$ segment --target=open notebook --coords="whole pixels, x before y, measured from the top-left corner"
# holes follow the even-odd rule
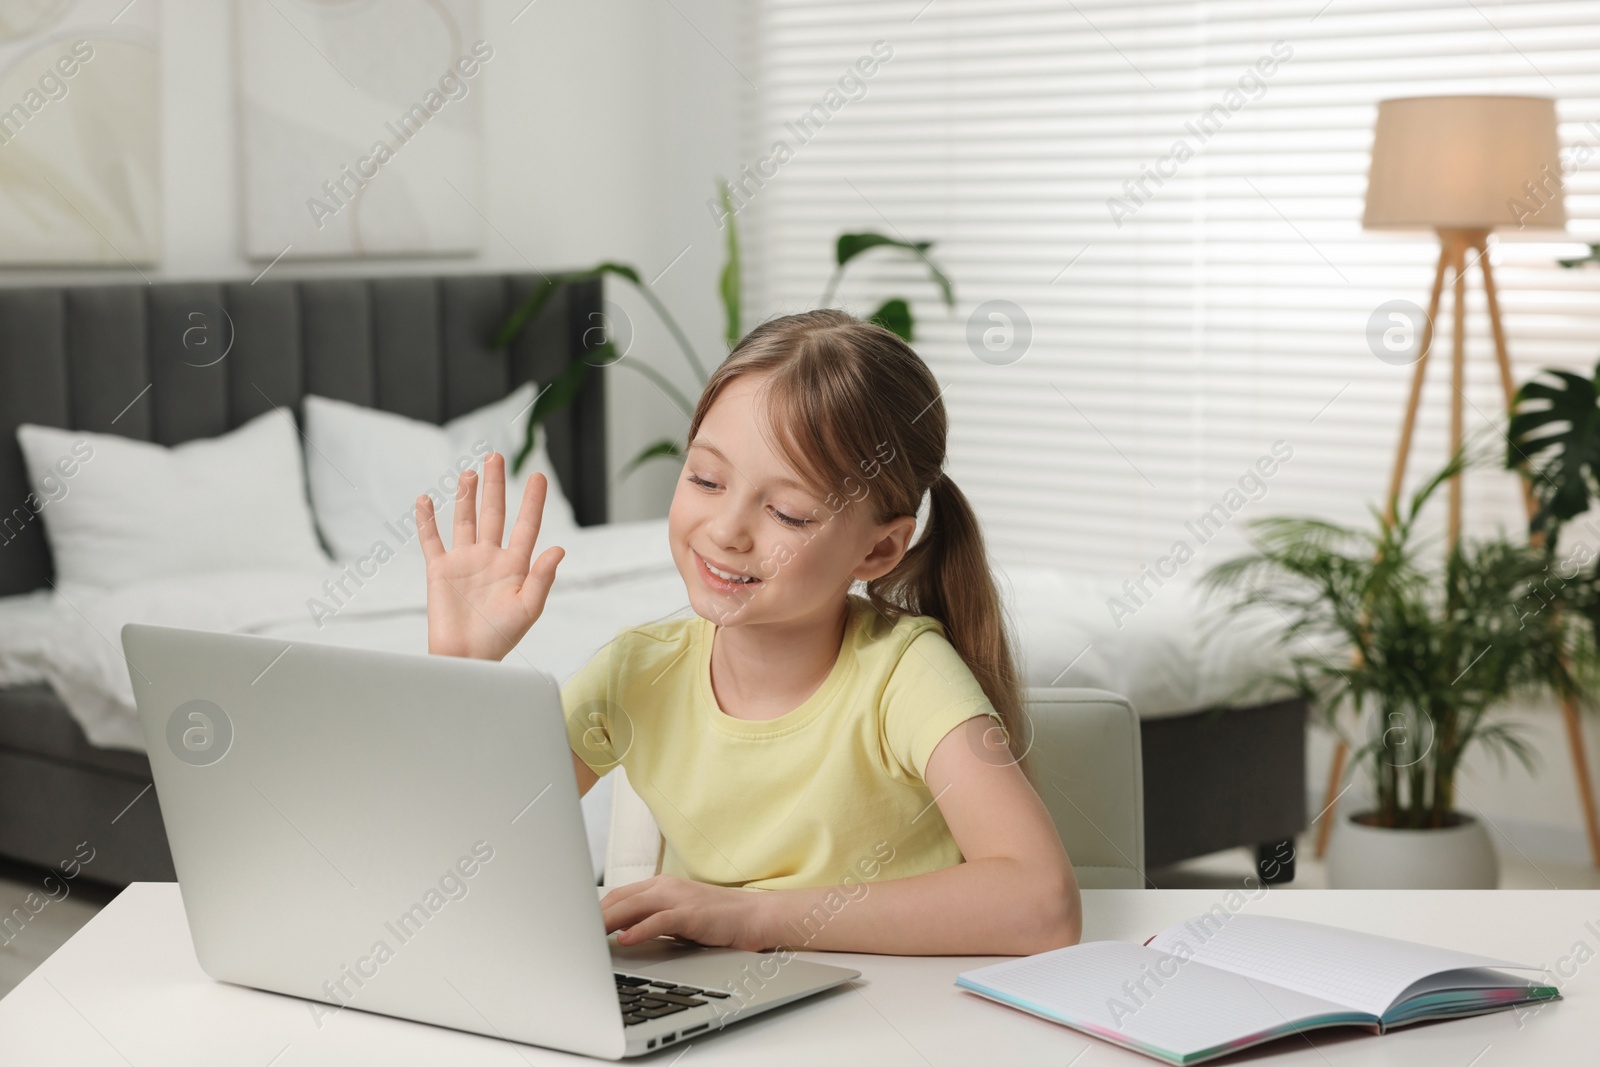
[[[1491,968],[1536,971],[1540,968],[1298,920],[1214,911],[1164,930],[1144,946],[1114,941],[1091,942],[964,972],[957,977],[957,986],[1176,1065],[1193,1064],[1289,1034],[1334,1025],[1362,1025],[1376,1032],[1423,1020],[1478,1014],[1560,997],[1557,988],[1497,972]]]

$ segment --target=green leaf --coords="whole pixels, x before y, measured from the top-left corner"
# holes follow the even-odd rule
[[[630,461],[618,474],[618,479],[624,478],[635,469],[651,459],[660,458],[681,458],[683,453],[676,442],[670,439],[663,439],[645,448]]]
[[[871,316],[869,321],[879,324],[909,343],[913,340],[913,319],[909,304],[903,299],[895,298],[885,302]]]
[[[514,310],[490,343],[491,348],[498,350],[507,348],[528,322],[536,318],[555,291],[562,285],[575,280],[584,280],[607,274],[613,274],[626,278],[638,286],[642,286],[639,272],[629,265],[612,262],[603,262],[589,269],[547,276],[538,283],[519,307]]]
[[[1561,267],[1570,269],[1593,262],[1600,262],[1600,244],[1589,244],[1590,251],[1587,256],[1573,259],[1561,259],[1557,261]]]
[[[742,280],[739,242],[729,190],[726,182],[718,181],[719,192],[727,228],[727,259],[719,280],[719,292],[725,313],[726,323],[726,339],[730,349],[737,344],[742,334],[741,326]]]
[[[567,407],[579,391],[592,360],[598,365],[613,361],[617,356],[614,348],[608,340],[583,357],[574,360],[545,388],[537,396],[530,414],[524,442],[512,464],[512,473],[519,473],[536,446],[538,426],[553,413]],[[610,358],[596,359],[597,355]]]
[[[836,263],[841,270],[853,259],[872,248],[885,247],[904,250],[914,255],[926,264],[932,279],[940,288],[947,307],[954,307],[953,288],[951,282],[943,272],[926,254],[934,245],[929,241],[909,242],[892,238],[874,232],[841,234],[836,243]]]
[[[528,321],[537,317],[557,287],[566,280],[565,275],[553,278],[547,277],[538,283],[519,307],[514,310],[490,343],[492,349],[501,350],[509,346]]]
[[[638,271],[630,265],[610,261],[606,261],[576,275],[582,278],[594,277],[606,274],[614,274],[625,278],[638,287],[644,284]]]
[[[1529,470],[1531,488],[1539,505],[1529,527],[1538,532],[1588,511],[1594,479],[1600,475],[1600,411],[1595,380],[1561,370],[1547,370],[1518,390],[1508,429],[1506,467]]]
[[[1469,454],[1464,447],[1450,458],[1445,465],[1431,476],[1413,493],[1407,511],[1398,518],[1405,530],[1416,522],[1423,507],[1438,489],[1473,465],[1482,463],[1485,457],[1476,453]]]
[[[836,243],[836,265],[843,266],[858,255],[872,248],[884,246],[903,248],[920,255],[924,253],[932,247],[932,242],[922,242],[910,243],[873,232],[864,233],[844,233],[839,236]]]

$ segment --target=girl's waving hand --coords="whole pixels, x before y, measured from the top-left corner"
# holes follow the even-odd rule
[[[518,643],[541,614],[565,549],[549,547],[531,564],[549,482],[541,473],[528,478],[508,547],[502,547],[505,515],[505,459],[498,453],[491,453],[484,462],[482,514],[477,514],[477,473],[468,470],[461,477],[456,496],[451,547],[446,550],[436,524],[432,500],[426,494],[417,499],[415,511],[419,535],[426,562],[429,653],[500,660]]]

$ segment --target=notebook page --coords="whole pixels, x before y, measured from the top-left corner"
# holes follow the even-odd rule
[[[1191,952],[1195,960],[1337,1003],[1362,1012],[1381,1017],[1408,986],[1440,971],[1482,967],[1538,970],[1531,966],[1295,919],[1213,911],[1165,930],[1150,942],[1150,947],[1173,953]]]
[[[1429,976],[1403,990],[1406,999],[1446,991],[1515,989],[1526,994],[1546,986],[1489,969],[1466,969],[1451,971],[1443,971]]]
[[[1368,1021],[1339,1005],[1122,941],[1091,942],[961,973],[956,984],[1097,1036],[1177,1063],[1192,1062],[1196,1056],[1220,1054],[1290,1032],[1298,1022]]]
[[[1491,969],[1470,969],[1438,973],[1408,987],[1401,996],[1400,1002],[1385,1014],[1386,1025],[1394,1026],[1424,1019],[1489,1011],[1522,1003],[1554,999],[1560,996],[1559,988],[1544,984],[1536,977],[1519,978]]]

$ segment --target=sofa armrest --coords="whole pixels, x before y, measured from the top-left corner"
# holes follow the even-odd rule
[[[1083,888],[1144,888],[1144,836],[1141,725],[1134,708],[1125,697],[1098,689],[1038,687],[1027,690],[1027,765],[1032,782],[1051,815]]]

